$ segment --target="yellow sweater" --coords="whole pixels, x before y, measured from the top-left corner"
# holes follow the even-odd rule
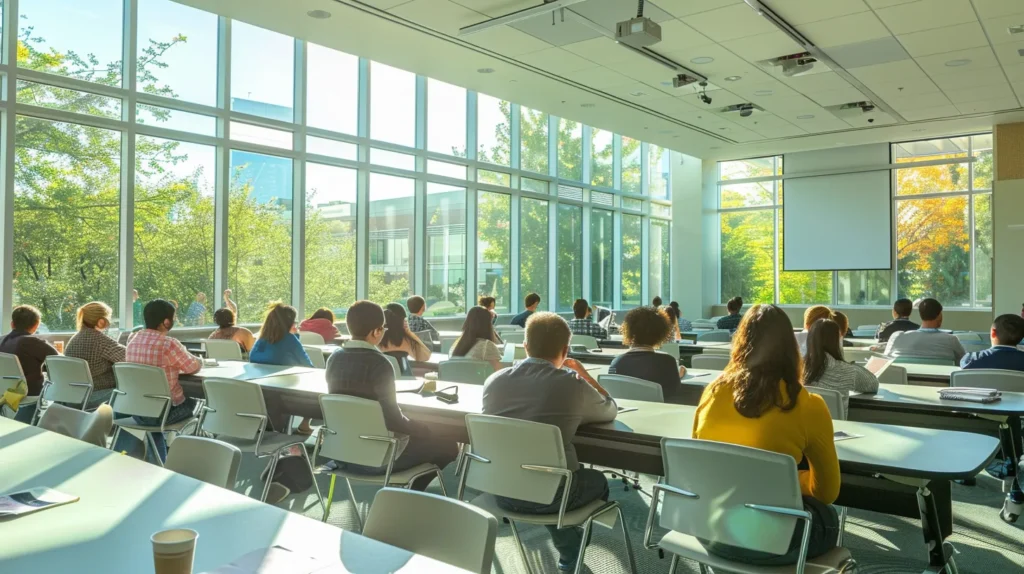
[[[713,392],[710,384],[703,394],[694,419],[693,438],[729,443],[790,455],[799,463],[803,457],[807,458],[810,470],[798,472],[802,493],[828,504],[834,503],[838,495],[841,481],[838,460],[834,444],[832,420],[824,400],[819,396],[811,394],[801,387],[795,408],[788,411],[773,407],[757,418],[747,418],[740,414],[734,406],[731,385],[722,385]],[[780,381],[784,397],[788,396],[785,391],[784,383]]]

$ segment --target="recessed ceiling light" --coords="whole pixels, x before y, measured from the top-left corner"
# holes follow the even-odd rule
[[[597,105],[593,103],[581,103],[580,106],[584,108],[593,108]]]
[[[696,57],[691,59],[690,62],[694,64],[708,64],[713,62],[715,58],[711,57],[701,56],[703,57]]]
[[[495,70],[492,68],[481,68],[477,70],[478,73],[485,74],[489,74],[494,72]]]
[[[959,67],[967,65],[971,63],[971,59],[956,59],[945,62],[945,66],[950,67]]]
[[[741,80],[743,78],[740,76],[735,75],[731,76],[728,76],[723,79],[726,81],[733,82]]]
[[[1015,25],[1017,26],[1012,26],[1008,27],[1008,33],[1011,34],[1019,34],[1024,33],[1024,25]]]
[[[307,12],[307,16],[316,19],[329,19],[332,15],[331,13],[324,10],[317,9],[315,10],[311,10]]]
[[[804,114],[806,115],[801,115],[797,116],[797,119],[804,120],[813,119],[815,116],[811,114]]]
[[[634,97],[642,97],[647,95],[645,92],[641,91],[633,91],[628,94]]]
[[[773,94],[773,90],[758,90],[754,92],[755,97],[756,96],[769,96]]]

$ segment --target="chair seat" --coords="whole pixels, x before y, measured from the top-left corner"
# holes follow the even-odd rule
[[[137,422],[134,418],[129,417],[113,420],[113,424],[122,428],[150,432],[159,432],[161,429],[159,425],[148,425]],[[176,423],[164,425],[163,431],[179,431],[187,425],[196,421],[196,417],[193,416]]]
[[[291,435],[267,430],[259,444],[260,450],[259,455],[268,455],[292,445],[304,445],[309,436],[297,434]],[[217,435],[216,439],[237,447],[242,451],[248,453],[255,453],[256,441],[251,439],[242,439]]]
[[[795,572],[796,566],[756,566],[728,560],[709,553],[696,537],[672,531],[666,534],[658,544],[660,548],[684,558],[690,559],[709,566],[716,571],[726,571],[737,574],[789,574]],[[846,548],[837,547],[816,558],[808,559],[804,572],[808,574],[829,574],[838,572],[845,562],[851,558],[851,554]]]
[[[436,465],[429,463],[423,463],[407,469],[399,471],[393,471],[389,478],[388,486],[404,487],[413,481],[417,477],[427,474],[440,472],[440,470]],[[346,471],[341,469],[332,470],[322,466],[316,470],[317,473],[333,475],[352,480],[360,481],[380,485],[384,485],[385,474],[383,472],[377,475]]]
[[[566,511],[562,522],[563,526],[580,526],[592,515],[599,513],[594,521],[608,528],[615,527],[617,514],[614,510],[619,503],[596,500],[577,509]],[[496,517],[503,517],[516,522],[539,525],[556,525],[558,521],[558,513],[544,514],[530,514],[506,510],[498,506],[496,498],[489,494],[483,494],[470,501],[471,504],[489,512]]]

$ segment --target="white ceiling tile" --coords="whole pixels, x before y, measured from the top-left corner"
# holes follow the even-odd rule
[[[1011,84],[1017,96],[1019,101],[1024,102],[1024,81]]]
[[[1024,61],[1021,64],[1006,66],[1003,69],[1005,72],[1007,78],[1013,83],[1017,83],[1024,82]]]
[[[948,98],[955,105],[965,104],[965,103],[1013,98],[1014,94],[1008,83],[1005,80],[1002,84],[983,87],[970,87],[961,89],[944,91]]]
[[[637,55],[635,55],[628,60],[613,62],[609,62],[605,64],[608,68],[619,73],[640,81],[656,85],[660,85],[661,82],[670,82],[675,73],[661,64],[653,60]]]
[[[821,48],[825,48],[857,43],[891,36],[890,32],[872,12],[863,12],[799,26],[799,30],[812,42]]]
[[[1012,26],[1016,26],[1024,24],[1024,3],[1020,3],[1017,13],[991,18],[986,18],[981,22],[987,32],[993,45],[1020,42],[1022,38],[1022,34],[1010,34],[1008,28]]]
[[[669,97],[652,100],[641,104],[645,107],[667,115],[674,116],[684,114],[693,111],[693,108],[677,98]]]
[[[660,23],[662,31],[662,40],[650,48],[657,52],[662,53],[683,50],[696,46],[706,45],[712,42],[710,39],[679,20],[672,20]]]
[[[766,126],[755,125],[751,126],[752,130],[768,138],[777,138],[796,137],[806,135],[806,131],[792,124],[786,124],[788,125]]]
[[[896,120],[889,115],[876,109],[875,111],[848,118],[845,122],[854,127],[879,127],[885,125],[895,124]]]
[[[805,96],[799,94],[795,96],[780,98],[772,96],[770,100],[766,99],[756,103],[762,107],[773,112],[781,116],[787,115],[787,112],[796,112],[796,115],[801,115],[807,110],[815,109],[821,107]],[[810,114],[815,112],[806,112]]]
[[[1024,63],[1024,37],[1020,41],[1012,43],[1007,43],[995,44],[993,48],[997,57],[1003,66],[1009,66]]]
[[[856,13],[869,11],[869,7],[861,0],[774,0],[769,3],[771,9],[791,25],[795,26],[829,19]]]
[[[958,73],[998,66],[998,62],[991,48],[985,45],[985,47],[975,48],[920,57],[915,59],[919,66],[930,75],[941,75],[953,72]],[[969,60],[966,65],[951,67],[945,64],[956,60]]]
[[[562,49],[567,50],[577,55],[588,59],[592,61],[606,65],[611,62],[615,62],[627,60],[634,58],[641,57],[630,51],[609,38],[603,37],[600,37],[561,46]]]
[[[951,105],[938,106],[939,107],[909,109],[900,111],[901,115],[909,121],[917,121],[953,117],[960,115],[959,109]]]
[[[904,60],[850,69],[849,72],[858,79],[866,83],[897,83],[901,81],[920,81],[927,80],[927,76],[913,60]]]
[[[887,101],[891,98],[896,99],[936,93],[940,91],[939,87],[930,79],[926,77],[920,77],[913,79],[903,79],[893,83],[883,82],[864,82],[865,86],[884,100]]]
[[[776,30],[775,26],[757,13],[746,4],[737,4],[684,17],[680,19],[692,28],[717,42],[772,32]]]
[[[449,35],[457,35],[460,28],[484,21],[490,18],[486,15],[472,10],[456,3],[445,0],[414,0],[389,10],[390,13],[410,21],[420,24]]]
[[[493,17],[497,17],[535,6],[536,2],[533,0],[455,0],[455,2],[473,10],[487,15]]]
[[[810,133],[821,133],[845,130],[850,127],[847,123],[833,116],[826,111],[824,115],[815,115],[814,118],[802,120],[794,120],[794,124]]]
[[[712,10],[732,5],[743,3],[743,0],[655,0],[654,4],[678,18],[689,15]]]
[[[635,80],[604,67],[594,67],[562,74],[564,78],[592,88],[599,89],[611,86],[620,86],[630,84],[635,82]]]
[[[667,97],[666,95],[648,85],[638,82],[634,82],[629,84],[618,86],[611,86],[603,89],[602,91],[630,102],[634,102],[643,104],[651,101],[663,99]]]
[[[944,27],[973,21],[977,19],[969,0],[921,0],[921,1],[880,9],[876,9],[876,13],[892,32],[897,35]]]
[[[1020,108],[1020,104],[1015,96],[1010,98],[1005,98],[981,101],[959,104],[955,107],[963,114],[968,114],[992,112],[1007,110],[1012,110]]]
[[[993,18],[1016,13],[1021,11],[1021,5],[1020,0],[972,0],[975,8],[982,19]]]
[[[905,4],[918,1],[919,0],[865,0],[870,7],[874,9],[879,9],[897,5]]]
[[[384,10],[388,10],[402,4],[410,2],[412,0],[367,0],[366,3],[374,7]]]
[[[936,91],[935,93],[889,98],[884,99],[886,103],[901,113],[910,110],[921,108],[928,108],[952,105],[949,99],[945,94]]]
[[[1003,84],[1007,81],[1002,68],[996,67],[956,72],[951,67],[948,73],[932,75],[933,82],[942,90],[955,90],[969,88],[978,88]]]
[[[805,95],[818,104],[822,106],[831,106],[860,101],[868,99],[859,91],[851,86],[843,89],[806,93]]]
[[[838,74],[834,72],[826,72],[828,73],[812,74],[786,78],[782,78],[781,81],[800,92],[804,93],[843,89],[850,87],[850,83]]]
[[[918,57],[988,45],[988,40],[980,24],[975,21],[962,24],[930,30],[906,34],[897,37],[910,56]]]
[[[594,67],[595,63],[560,48],[550,48],[517,56],[516,59],[528,65],[543,69],[556,74],[562,74]]]
[[[527,53],[534,52],[551,47],[551,45],[528,34],[507,26],[497,26],[469,36],[464,40],[491,51],[512,57]]]
[[[804,52],[803,48],[781,31],[776,30],[767,34],[763,34],[722,42],[722,45],[738,56],[750,62],[755,62]]]

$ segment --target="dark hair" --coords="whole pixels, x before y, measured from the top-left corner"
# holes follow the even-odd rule
[[[741,297],[734,297],[727,302],[727,309],[730,314],[736,314],[741,310],[743,305],[743,301]]]
[[[497,343],[497,338],[491,320],[491,313],[482,306],[474,306],[468,310],[462,330],[462,334],[455,343],[451,353],[452,357],[462,357],[468,354],[478,340],[483,339]]]
[[[1003,345],[1018,346],[1024,339],[1024,318],[1013,314],[1005,314],[999,316],[995,319],[993,324],[999,344]]]
[[[230,308],[221,308],[214,312],[213,317],[215,323],[221,328],[228,328],[234,326],[236,319],[235,313]]]
[[[146,328],[156,330],[163,324],[165,320],[170,320],[173,322],[177,308],[169,301],[161,299],[155,299],[146,304],[143,311],[144,323]]]
[[[387,329],[380,344],[383,346],[389,346],[396,347],[401,345],[406,337],[404,323],[407,316],[404,308],[400,305],[396,303],[389,303],[384,308],[384,322]]]
[[[586,318],[588,312],[590,308],[588,302],[584,299],[576,299],[573,304],[573,308],[574,316],[579,319]]]
[[[819,380],[825,373],[827,362],[827,355],[838,361],[844,361],[841,340],[841,327],[837,322],[830,319],[818,319],[810,328],[807,338],[807,351],[804,357],[803,367],[803,383],[807,385]]]
[[[733,338],[731,358],[724,372],[711,386],[709,393],[723,386],[731,387],[735,407],[740,414],[748,418],[757,418],[773,407],[786,411],[793,409],[802,388],[800,352],[790,319],[779,306],[767,304],[757,304],[748,309]],[[784,381],[787,397],[781,391],[779,381]]]
[[[670,305],[662,307],[661,312],[671,321],[675,321],[677,324],[680,317],[680,311],[678,307],[673,307]]]
[[[537,293],[531,292],[525,297],[524,302],[525,307],[529,307],[537,304],[541,301],[541,297]]]
[[[496,305],[496,298],[492,296],[483,296],[478,299],[478,304],[486,309],[493,305]]]
[[[833,319],[838,325],[843,337],[845,337],[849,331],[849,317],[842,312],[836,311]]]
[[[327,308],[322,307],[316,310],[310,317],[310,319],[326,319],[333,324],[336,320],[333,311]]]
[[[41,321],[41,314],[35,307],[28,305],[19,305],[12,310],[12,328],[26,331],[38,325]]]
[[[904,298],[896,300],[893,306],[893,311],[900,317],[908,317],[911,315],[913,308],[913,304],[911,300]]]
[[[662,344],[669,335],[671,327],[655,306],[641,306],[628,311],[620,328],[622,333],[624,343],[630,346],[656,347]]]
[[[680,310],[680,306],[678,302],[674,301],[669,302],[669,306],[677,310],[677,311]],[[680,312],[680,317],[681,315],[681,310]]]
[[[571,336],[571,332],[566,321],[557,314],[549,312],[538,312],[530,316],[526,323],[525,340],[528,356],[538,358],[552,360],[560,357],[563,350],[568,346]]]
[[[658,307],[662,306],[663,302],[661,297],[659,296],[655,296],[652,301],[652,306]]]
[[[918,306],[918,310],[922,320],[925,321],[932,321],[937,320],[942,313],[943,307],[940,302],[933,298],[926,298],[921,300]]]
[[[406,306],[408,308],[409,312],[414,314],[419,313],[423,309],[425,305],[425,301],[423,297],[419,296],[412,296],[407,299]]]
[[[297,316],[296,308],[286,305],[281,300],[269,303],[260,332],[260,338],[270,343],[276,343],[281,340],[290,333],[291,329],[295,324]]]
[[[345,319],[349,332],[352,336],[360,339],[364,339],[375,330],[382,327],[385,321],[383,309],[376,303],[365,299],[354,303],[349,307]]]

